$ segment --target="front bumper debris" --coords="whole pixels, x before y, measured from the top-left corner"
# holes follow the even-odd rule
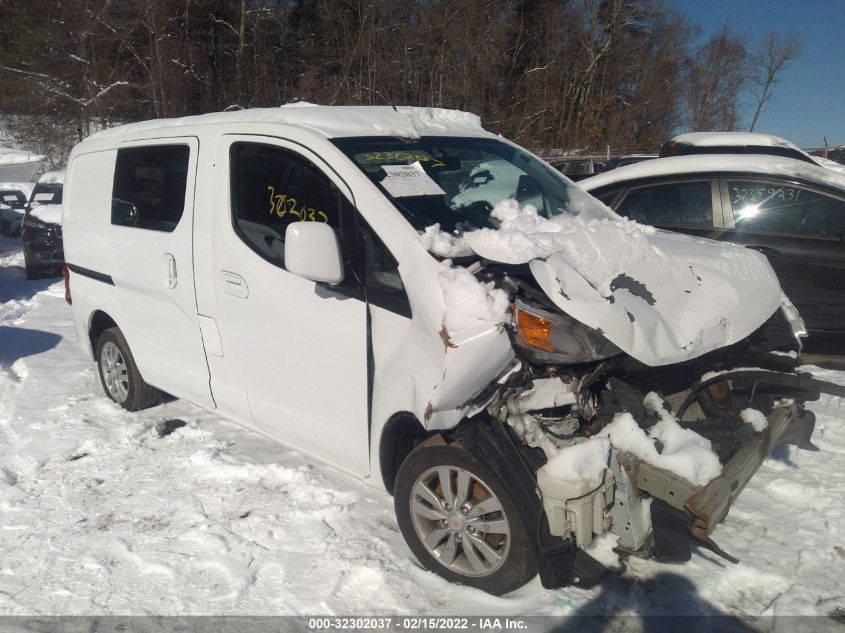
[[[620,452],[617,457],[619,463],[639,492],[664,503],[688,516],[687,527],[690,539],[720,554],[725,555],[709,538],[715,528],[725,517],[738,496],[760,467],[774,447],[786,441],[791,443],[808,442],[814,426],[814,415],[810,412],[801,412],[795,404],[787,408],[777,409],[768,418],[768,427],[762,432],[754,435],[723,467],[721,474],[704,486],[698,487],[670,472],[645,463],[630,453]],[[655,528],[654,537],[656,550],[659,556],[663,545],[660,541],[660,531]],[[688,552],[679,554],[665,555],[661,557],[686,560],[690,557]],[[794,426],[798,426],[802,437],[796,437]],[[683,534],[675,534],[674,538],[681,538]]]
[[[803,402],[817,400],[822,393],[845,397],[845,387],[816,379],[809,375],[760,369],[734,369],[708,375],[672,398],[674,414],[680,425],[709,438],[722,463],[721,473],[704,485],[696,485],[674,473],[646,462],[631,453],[611,447],[607,468],[600,481],[566,481],[539,469],[536,476],[549,533],[571,548],[587,548],[594,536],[609,530],[618,535],[618,552],[643,556],[651,555],[664,560],[690,560],[693,543],[708,549],[732,562],[739,562],[712,542],[711,535],[775,446],[785,442],[809,450],[819,450],[810,442],[815,425],[815,415],[803,409]],[[588,398],[584,388],[591,383],[589,376],[577,381],[560,377],[534,380],[532,389],[507,399],[491,411],[508,424],[524,446],[555,456],[551,443],[559,450],[598,432],[620,410],[634,414],[644,429],[651,423],[639,403],[643,403],[643,393],[620,381],[607,380],[605,389],[615,390],[616,400]],[[766,427],[757,432],[742,419],[741,412],[750,406],[765,413]],[[580,427],[575,431],[571,412],[567,418],[559,405],[566,402],[579,411]],[[592,421],[584,412],[591,411]]]

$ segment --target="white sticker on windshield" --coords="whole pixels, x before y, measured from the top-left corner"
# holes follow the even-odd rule
[[[35,201],[46,202],[52,201],[55,194],[50,192],[45,193],[37,193],[34,198]]]
[[[401,197],[434,195],[446,195],[441,188],[424,170],[419,161],[409,165],[383,165],[382,168],[387,176],[380,182],[392,197]]]

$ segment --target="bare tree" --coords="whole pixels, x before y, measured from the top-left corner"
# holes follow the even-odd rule
[[[699,50],[694,52],[690,65],[687,99],[689,111],[689,121],[691,129],[695,131],[726,130],[735,130],[738,122],[738,96],[741,91],[748,72],[747,65],[748,56],[743,38],[731,32],[726,22],[721,30],[713,35]]]
[[[772,98],[774,88],[778,82],[782,70],[800,54],[802,46],[800,38],[796,34],[782,35],[777,32],[770,32],[750,58],[753,70],[751,91],[758,103],[750,125],[749,131],[753,132],[756,124],[767,103]]]

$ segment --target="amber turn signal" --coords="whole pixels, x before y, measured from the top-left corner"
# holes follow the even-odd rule
[[[550,322],[541,317],[519,309],[515,307],[516,321],[517,332],[525,344],[530,346],[550,352],[554,350],[550,337]]]

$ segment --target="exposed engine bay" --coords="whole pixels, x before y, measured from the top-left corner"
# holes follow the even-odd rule
[[[732,562],[738,562],[711,539],[712,532],[776,444],[789,443],[808,450],[817,450],[811,441],[816,418],[802,403],[817,400],[821,392],[845,397],[845,387],[821,381],[796,371],[803,324],[787,299],[763,326],[741,341],[687,361],[651,368],[621,351],[597,331],[561,313],[546,297],[510,267],[505,275],[495,275],[495,266],[488,266],[486,275],[513,296],[514,323],[510,334],[518,362],[474,400],[476,412],[482,408],[505,429],[532,478],[542,505],[537,529],[539,569],[544,586],[554,587],[576,582],[586,586],[595,582],[607,570],[583,551],[597,535],[609,531],[618,536],[616,551],[622,555],[653,556],[665,560],[689,560],[693,543],[706,548]],[[605,436],[618,418],[627,414],[645,434],[663,420],[706,439],[718,459],[717,469],[707,481],[695,482],[652,459],[611,440],[602,469],[562,478],[547,466],[562,452]],[[658,439],[653,442],[657,456],[667,450]]]

